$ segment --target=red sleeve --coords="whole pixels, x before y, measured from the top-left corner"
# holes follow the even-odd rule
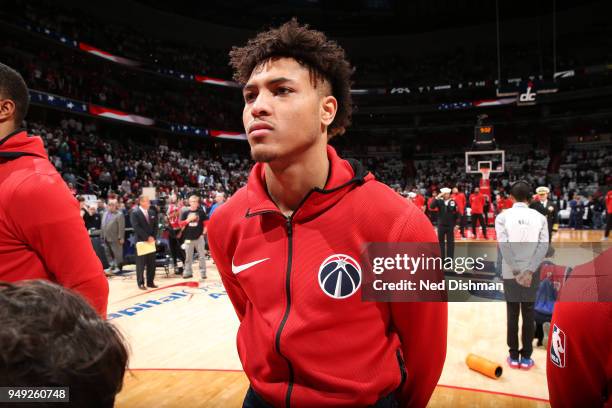
[[[547,351],[547,377],[551,407],[604,407],[604,393],[609,393],[612,386],[612,350],[610,343],[612,336],[612,303],[589,303],[557,302],[553,315]]]
[[[246,311],[246,307],[248,299],[246,295],[232,271],[232,261],[233,255],[226,250],[222,244],[227,240],[226,234],[228,230],[223,225],[219,225],[220,219],[226,219],[226,217],[221,217],[217,216],[208,222],[208,235],[209,247],[226,291],[235,309],[240,321],[242,321]],[[220,207],[217,211],[221,211]]]
[[[448,310],[446,301],[440,302],[396,302],[390,304],[393,326],[398,333],[401,341],[401,347],[407,371],[407,379],[401,391],[401,407],[425,407],[429,400],[437,384],[442,371],[446,355]],[[396,242],[424,242],[433,244],[430,248],[439,255],[436,236],[432,225],[423,213],[413,211],[404,228]],[[433,278],[439,281],[444,279],[441,273]]]
[[[109,288],[101,263],[94,251],[79,211],[79,204],[59,175],[34,175],[28,179],[16,190],[14,199],[20,204],[12,215],[17,222],[23,238],[31,248],[37,252],[45,266],[50,279],[81,294],[96,310],[101,316],[106,317]]]

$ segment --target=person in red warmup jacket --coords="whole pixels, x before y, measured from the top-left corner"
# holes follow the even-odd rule
[[[46,279],[72,289],[83,296],[101,316],[106,317],[108,298],[108,283],[103,272],[102,264],[95,253],[79,212],[78,202],[54,167],[49,161],[41,138],[28,135],[26,131],[19,128],[27,112],[29,101],[27,87],[21,75],[8,66],[0,64],[0,281],[14,282],[23,280]]]
[[[560,289],[559,297],[555,305],[550,328],[547,358],[547,377],[551,407],[612,407],[612,268],[612,249],[608,248],[591,262],[574,267]]]
[[[480,193],[479,187],[475,187],[469,197],[471,211],[472,229],[473,234],[476,239],[476,227],[479,220],[482,230],[484,239],[487,239],[486,231],[487,227],[484,215],[485,199],[484,195]]]
[[[607,192],[605,200],[607,213],[606,220],[606,224],[604,236],[603,240],[608,240],[610,232],[612,228],[612,189],[611,189]]]
[[[364,244],[370,242],[425,242],[434,247],[438,243],[432,225],[418,208],[375,179],[358,162],[343,160],[327,142],[330,137],[343,133],[350,120],[351,107],[349,88],[351,69],[342,49],[324,35],[292,20],[278,28],[259,34],[242,48],[234,48],[230,54],[236,80],[243,84],[244,107],[243,120],[255,165],[251,171],[247,185],[217,210],[209,223],[210,247],[224,285],[240,321],[237,339],[238,352],[250,385],[242,407],[425,407],[439,379],[446,354],[447,306],[445,302],[384,303],[362,301],[358,260]],[[349,277],[344,281],[337,277],[330,285],[323,271],[345,271]]]

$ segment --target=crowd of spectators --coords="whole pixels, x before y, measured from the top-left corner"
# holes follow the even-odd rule
[[[193,74],[198,74],[228,79],[232,76],[228,65],[227,52],[214,50],[205,46],[200,39],[189,44],[173,42],[160,39],[139,31],[132,26],[116,23],[89,15],[75,8],[67,10],[60,5],[52,2],[37,0],[33,1],[15,0],[8,0],[3,2],[4,16],[11,16],[13,21],[18,18],[67,36],[75,40],[84,42],[111,53],[140,62]]]
[[[42,137],[46,145],[50,159],[75,193],[88,194],[105,197],[113,193],[125,199],[135,199],[144,187],[155,187],[159,195],[169,195],[173,193],[186,197],[194,191],[205,197],[213,197],[219,190],[231,194],[246,183],[251,163],[248,158],[233,156],[213,158],[205,151],[181,150],[169,147],[154,139],[149,145],[125,136],[120,140],[100,136],[95,123],[83,123],[74,119],[64,119],[58,127],[36,123],[28,124],[29,132]]]
[[[124,67],[83,53],[57,47],[41,47],[28,41],[8,38],[0,49],[0,58],[21,73],[31,89],[47,92],[163,121],[226,130],[237,130],[241,127],[238,122],[240,117],[241,95],[233,89],[206,86],[201,84],[176,81]]]
[[[602,146],[595,146],[590,149],[584,149],[570,148],[567,153],[564,163],[560,166],[559,174],[561,179],[562,185],[569,190],[575,190],[582,186],[594,186],[611,183],[612,181],[612,171],[610,163],[612,156],[612,146],[608,145]]]
[[[147,143],[128,137],[114,138],[99,131],[95,122],[82,122],[73,118],[62,120],[58,127],[31,122],[28,127],[31,133],[41,135],[46,144],[50,159],[76,194],[93,194],[103,198],[113,193],[127,200],[136,198],[144,187],[154,187],[163,196],[174,194],[184,198],[195,192],[203,197],[212,198],[219,192],[224,192],[229,196],[246,184],[249,171],[253,163],[246,153],[240,154],[235,151],[214,157],[204,148],[197,150],[189,146],[170,147],[161,140],[153,139]],[[490,188],[494,195],[507,192],[514,181],[525,180],[535,186],[548,186],[554,198],[569,200],[576,194],[599,196],[598,189],[610,181],[612,169],[606,159],[610,157],[610,150],[569,151],[566,164],[561,169],[557,184],[547,173],[548,156],[545,151],[536,149],[528,152],[514,151],[509,145],[506,154],[506,170],[503,174],[490,174]],[[397,157],[382,157],[378,156],[358,157],[377,179],[405,195],[414,188],[425,196],[435,195],[441,187],[456,186],[467,193],[480,184],[481,175],[465,174],[465,158],[462,154],[448,152],[432,156],[422,155],[414,159],[415,177],[406,176],[406,162]],[[583,169],[581,163],[589,162],[590,169]]]

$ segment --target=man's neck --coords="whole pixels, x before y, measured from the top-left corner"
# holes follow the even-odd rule
[[[8,123],[4,122],[5,123],[0,123],[0,142],[3,140],[18,129],[18,128],[13,125],[12,123]]]
[[[321,147],[315,145],[288,164],[282,164],[273,162],[265,164],[265,178],[268,192],[276,204],[284,215],[289,216],[296,210],[305,196],[315,187],[324,188],[330,169],[330,165],[326,151],[326,146]]]

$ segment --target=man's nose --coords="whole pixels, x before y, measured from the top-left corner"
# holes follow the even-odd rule
[[[269,115],[271,110],[270,105],[270,101],[269,96],[267,92],[260,92],[253,103],[251,109],[251,115],[254,117],[266,116]]]

